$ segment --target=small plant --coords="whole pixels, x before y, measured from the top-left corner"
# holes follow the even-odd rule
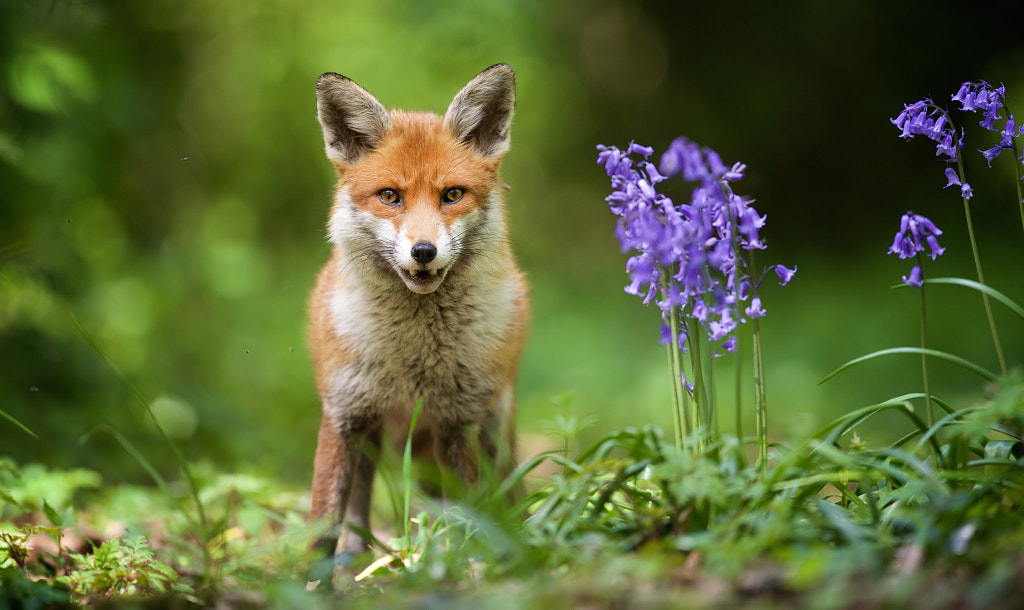
[[[593,415],[581,417],[572,414],[570,409],[572,398],[570,394],[563,394],[551,399],[555,406],[559,407],[559,412],[555,413],[551,420],[541,422],[541,429],[546,433],[559,439],[561,443],[560,455],[565,459],[569,459],[571,441],[583,430],[595,423],[596,419]]]
[[[885,526],[878,533],[885,534],[900,548],[896,556],[918,568],[927,557],[946,556],[970,561],[986,548],[1022,536],[1015,523],[1023,504],[1019,490],[1024,479],[1024,436],[1021,431],[1022,381],[1019,373],[1009,373],[988,299],[1000,301],[1024,321],[1024,308],[984,282],[969,202],[976,194],[966,179],[963,166],[965,129],[956,130],[948,110],[928,98],[907,106],[893,122],[907,139],[921,134],[937,143],[937,155],[946,160],[947,187],[959,185],[978,281],[956,278],[924,278],[922,262],[926,250],[933,261],[945,251],[936,240],[942,233],[928,218],[907,212],[888,252],[918,262],[900,285],[918,288],[921,296],[921,346],[883,349],[845,363],[825,379],[854,365],[883,356],[913,353],[921,355],[924,392],[908,394],[856,411],[834,425],[816,451],[839,458],[832,447],[857,424],[881,412],[894,410],[903,413],[911,423],[911,431],[890,447],[872,451],[861,447],[845,456],[848,480],[861,479],[853,494],[850,487],[836,485],[850,506],[850,515],[856,514],[859,505],[870,509],[871,521]],[[981,293],[1002,376],[956,355],[926,347],[925,288],[930,285],[956,285]],[[1008,114],[1000,130],[996,123],[1005,107],[1005,89],[982,83],[965,83],[952,98],[967,112],[984,111],[981,126],[1002,136],[997,146],[980,151],[989,164],[1004,150],[1013,151],[1018,199],[1023,202],[1020,181],[1022,175],[1018,139],[1024,132],[1017,130],[1012,114]],[[987,404],[958,409],[931,393],[926,359],[939,357],[980,375],[990,388]],[[913,409],[912,401],[924,398],[926,416],[923,420]],[[937,417],[934,405],[942,408]],[[790,465],[783,462],[780,472]]]
[[[157,559],[143,536],[118,537],[103,543],[89,555],[74,553],[69,554],[75,565],[68,576],[62,579],[69,587],[75,600],[81,603],[88,603],[101,599],[115,597],[133,597],[166,593],[173,590],[183,593],[191,593],[191,588],[178,584],[179,576],[171,567]]]
[[[727,168],[714,152],[683,139],[675,140],[657,168],[646,160],[654,150],[632,143],[625,151],[600,145],[599,160],[612,180],[613,192],[606,200],[619,219],[617,233],[624,252],[635,251],[626,266],[632,280],[625,290],[661,307],[676,390],[676,447],[687,451],[666,452],[655,430],[625,431],[602,440],[565,469],[565,480],[545,490],[531,520],[566,540],[566,522],[588,531],[629,532],[630,547],[665,538],[683,552],[697,553],[727,571],[771,556],[806,571],[793,584],[813,573],[818,580],[830,572],[816,566],[826,554],[836,569],[917,571],[935,557],[972,558],[988,543],[1008,550],[1007,541],[1022,536],[1017,527],[1008,525],[1021,510],[1024,454],[1020,423],[1021,379],[1009,376],[988,299],[1003,303],[1024,319],[1024,309],[984,282],[969,202],[976,195],[966,179],[962,158],[965,130],[955,130],[948,111],[928,99],[908,106],[894,122],[905,138],[921,134],[937,142],[938,155],[946,160],[947,186],[960,186],[978,280],[924,277],[924,256],[935,260],[946,251],[937,241],[942,232],[927,217],[907,211],[888,252],[916,262],[901,284],[918,289],[921,297],[921,346],[884,349],[846,363],[825,379],[858,363],[895,354],[920,355],[924,389],[850,412],[790,449],[779,445],[775,467],[767,470],[762,367],[756,322],[764,313],[756,293],[763,277],[754,268],[753,252],[764,247],[757,234],[765,222],[731,186],[746,170],[740,163]],[[710,359],[700,357],[702,334],[716,355],[735,350],[734,329],[747,320],[752,321],[760,470],[754,473],[732,459],[712,427],[713,406],[709,397]],[[962,358],[927,346],[925,289],[928,284],[964,286],[982,294],[1002,377]],[[967,82],[953,98],[966,111],[984,111],[981,127],[1000,133],[999,143],[981,153],[990,164],[1005,149],[1013,152],[1023,222],[1019,136],[1012,114],[1002,122],[1006,89]],[[939,358],[961,365],[996,386],[989,405],[957,409],[931,392],[927,359]],[[910,430],[890,447],[874,448],[856,433],[857,426],[884,413],[901,413]],[[655,187],[677,173],[698,184],[688,205],[676,205]],[[690,353],[689,380],[682,372],[677,353]],[[689,391],[697,407],[687,412],[681,387]],[[773,268],[785,284],[793,272],[778,264]],[[924,399],[926,416],[919,416],[911,403]],[[804,564],[795,560],[798,548],[806,552]],[[612,459],[615,450],[627,457]]]
[[[909,105],[891,122],[902,131],[900,136],[908,140],[920,135],[937,142],[936,154],[946,162],[945,175],[948,181],[946,187],[959,185],[964,207],[966,223],[979,285],[986,286],[970,206],[974,193],[966,178],[963,161],[965,129],[961,128],[958,137],[956,126],[947,107],[938,105],[929,97]],[[1024,228],[1024,188],[1021,183],[1022,171],[1018,140],[1024,133],[1024,126],[1017,127],[1013,115],[1008,113],[1005,118],[999,114],[1005,109],[1005,86],[994,88],[985,81],[977,82],[965,82],[950,99],[959,103],[961,111],[974,113],[980,111],[985,113],[979,125],[985,129],[999,134],[1001,139],[995,146],[981,151],[989,166],[1005,149],[1012,152],[1016,177],[1016,191],[1022,224]],[[993,316],[987,291],[980,290],[1001,373],[1007,375],[1007,367]],[[1001,129],[996,125],[999,120],[1005,121]]]
[[[900,259],[916,259],[917,264],[913,267],[909,275],[901,277],[904,284],[919,288],[921,307],[921,347],[922,371],[924,384],[927,416],[929,426],[934,423],[931,394],[927,371],[926,322],[926,308],[925,291],[922,278],[923,255],[926,245],[933,261],[945,251],[938,243],[937,237],[943,233],[927,218],[909,211],[901,217],[900,227],[889,250],[889,254],[897,254]]]
[[[901,130],[900,136],[908,140],[919,135],[937,142],[936,155],[944,159],[947,165],[945,172],[948,181],[945,187],[958,185],[964,205],[966,225],[978,278],[977,282],[960,278],[923,279],[922,261],[926,248],[933,261],[946,250],[938,244],[937,237],[943,233],[928,218],[909,212],[902,217],[900,227],[889,250],[903,259],[915,258],[917,262],[908,276],[903,277],[903,285],[917,287],[921,295],[921,347],[883,350],[851,361],[841,367],[826,379],[849,366],[884,355],[916,352],[921,354],[929,425],[934,423],[931,405],[932,397],[928,384],[926,356],[935,356],[957,363],[979,374],[989,381],[995,381],[996,376],[980,366],[953,355],[926,348],[925,331],[926,325],[925,284],[940,284],[957,285],[973,289],[981,294],[1000,369],[1003,376],[1007,376],[1007,367],[990,304],[990,297],[1000,301],[1024,319],[1024,309],[1002,293],[985,284],[969,202],[975,195],[964,173],[963,154],[966,129],[960,128],[959,134],[948,109],[928,98],[909,105],[891,122]],[[1016,176],[1016,191],[1024,225],[1024,194],[1021,183],[1022,173],[1018,140],[1024,133],[1024,128],[1017,129],[1012,113],[1003,118],[1000,113],[1005,110],[1005,87],[992,88],[987,82],[965,82],[950,100],[959,102],[961,111],[970,112],[984,111],[984,117],[978,125],[1001,135],[1000,142],[991,148],[980,151],[990,166],[1003,150],[1012,151]],[[999,120],[1005,120],[1001,129],[996,125]]]
[[[631,280],[625,292],[642,297],[644,304],[655,302],[663,314],[662,342],[667,345],[673,387],[676,448],[682,448],[684,437],[697,429],[716,438],[717,420],[712,389],[712,359],[738,350],[737,325],[752,321],[755,394],[759,464],[767,468],[767,410],[758,319],[765,315],[758,292],[767,271],[773,270],[785,286],[797,271],[777,264],[759,273],[754,262],[754,251],[766,248],[758,233],[765,223],[748,198],[735,194],[731,185],[743,178],[747,166],[738,162],[726,167],[717,152],[681,137],[672,142],[657,167],[647,160],[655,150],[632,142],[624,152],[615,147],[599,145],[598,163],[604,166],[614,191],[605,199],[619,219],[616,230],[623,253],[634,251],[626,266]],[[676,175],[696,184],[688,203],[677,204],[656,189],[659,184]],[[685,372],[681,355],[690,352],[690,377]],[[740,425],[740,383],[737,379],[737,429]],[[693,398],[694,408],[688,408],[688,397]]]

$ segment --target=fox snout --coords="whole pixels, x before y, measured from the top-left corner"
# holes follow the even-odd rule
[[[401,266],[398,273],[408,288],[414,292],[424,294],[432,292],[438,288],[443,281],[447,273],[448,267],[441,265],[431,265],[438,256],[438,249],[436,245],[428,241],[418,241],[409,250],[411,266]]]
[[[432,243],[425,241],[419,241],[411,249],[411,256],[416,262],[422,265],[426,265],[433,261],[437,255],[437,247]]]
[[[400,235],[395,245],[396,248],[393,267],[408,289],[419,294],[427,294],[435,291],[443,282],[453,262],[451,245],[445,238],[444,243],[436,243],[432,240],[412,238],[406,235]]]

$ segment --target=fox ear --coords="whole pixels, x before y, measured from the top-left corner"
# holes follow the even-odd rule
[[[342,166],[354,164],[364,155],[379,144],[390,125],[388,112],[375,97],[348,78],[335,73],[325,73],[319,77],[316,88],[318,118],[323,130],[327,157],[333,162]]]
[[[510,142],[510,127],[515,101],[515,82],[513,69],[505,64],[496,64],[482,72],[471,81],[455,96],[444,117],[444,125],[460,140],[470,144],[478,154],[491,159],[498,159],[507,152]]]

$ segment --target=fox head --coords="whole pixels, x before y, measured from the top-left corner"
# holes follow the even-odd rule
[[[464,254],[484,250],[504,242],[505,231],[497,165],[508,150],[515,95],[514,72],[509,65],[498,64],[481,72],[456,95],[443,116],[394,110],[389,112],[375,97],[349,79],[333,72],[321,75],[317,83],[317,108],[328,157],[340,176],[329,227],[330,240],[348,257],[359,258],[371,272],[397,275],[409,290],[423,295],[435,291]]]

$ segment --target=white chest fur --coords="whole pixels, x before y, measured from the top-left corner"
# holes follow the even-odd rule
[[[495,364],[496,354],[511,326],[516,299],[516,279],[511,274],[498,280],[478,277],[488,271],[467,265],[453,270],[441,288],[431,294],[421,295],[408,290],[396,279],[386,278],[370,283],[356,282],[331,294],[330,307],[334,331],[352,356],[331,375],[329,401],[333,408],[344,409],[348,416],[379,414],[389,419],[401,419],[408,415],[420,396],[424,397],[423,423],[434,421],[480,422],[494,407],[493,402],[503,388]]]

